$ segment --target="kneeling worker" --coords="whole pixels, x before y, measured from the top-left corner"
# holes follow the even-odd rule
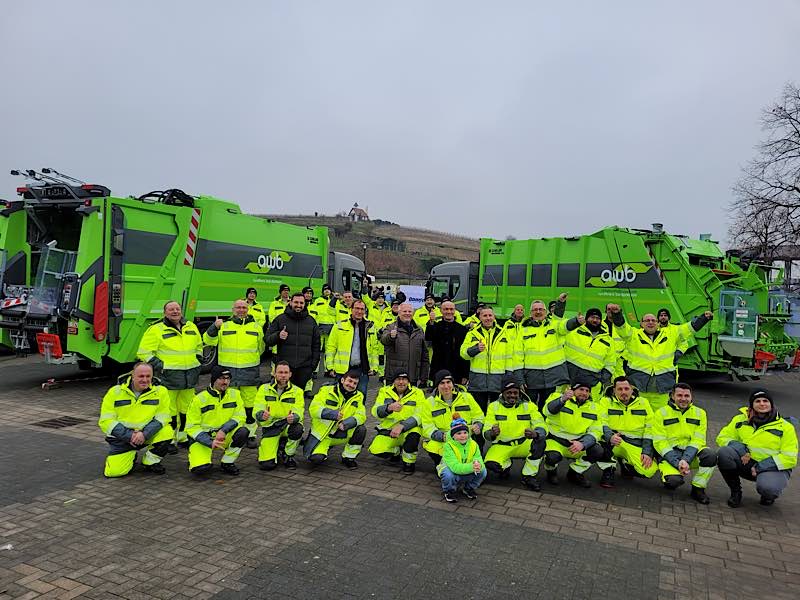
[[[364,396],[358,389],[361,370],[351,370],[344,373],[338,383],[321,387],[312,401],[309,410],[312,418],[311,431],[304,445],[304,454],[308,460],[314,464],[320,464],[326,460],[331,446],[344,445],[341,461],[349,470],[358,468],[356,458],[360,452],[366,436]]]
[[[603,450],[599,443],[602,438],[602,408],[590,398],[592,386],[588,383],[579,382],[566,389],[562,394],[554,393],[545,404],[544,411],[549,431],[545,453],[545,466],[548,484],[558,485],[557,464],[564,458],[572,460],[567,473],[568,480],[586,489],[591,486],[584,474],[592,465],[603,457]]]
[[[521,484],[534,491],[541,491],[537,478],[541,460],[544,454],[547,432],[546,425],[535,403],[526,396],[521,396],[519,384],[512,378],[506,378],[502,383],[501,397],[489,404],[483,431],[484,439],[493,442],[485,457],[486,468],[498,474],[503,478],[508,478],[513,458],[526,458],[522,471]]]
[[[170,399],[167,389],[159,385],[153,386],[153,367],[147,363],[141,362],[136,364],[131,374],[120,379],[120,383],[112,387],[105,395],[102,402],[98,424],[105,435],[110,448],[105,463],[104,476],[109,477],[120,477],[128,474],[133,468],[137,453],[140,449],[147,449],[142,463],[146,471],[160,475],[166,472],[160,461],[168,452],[174,432],[170,424]]]
[[[424,392],[419,388],[410,385],[409,374],[404,371],[399,371],[394,374],[391,385],[385,385],[379,391],[371,413],[380,420],[377,428],[378,434],[373,440],[369,448],[371,454],[391,459],[395,457],[401,458],[403,463],[403,472],[409,474],[414,473],[421,433],[420,424],[416,414],[425,400]]]
[[[304,388],[291,383],[292,371],[287,361],[278,361],[275,367],[273,383],[262,385],[258,390],[254,404],[254,417],[262,427],[262,434],[259,450],[259,468],[263,470],[272,470],[276,468],[280,454],[287,469],[296,469],[294,457],[303,433],[303,422],[305,409]],[[282,451],[278,447],[285,445]]]
[[[224,367],[217,365],[212,369],[210,383],[207,389],[194,396],[188,411],[186,429],[191,441],[188,455],[190,472],[196,475],[205,475],[211,471],[212,452],[216,449],[225,450],[220,464],[223,472],[234,476],[240,474],[235,462],[248,439],[248,430],[245,426],[246,415],[239,390],[230,387],[232,373]]]
[[[481,435],[483,426],[484,414],[474,398],[470,393],[456,388],[451,373],[445,369],[435,373],[434,382],[436,392],[424,400],[418,416],[422,427],[423,436],[428,439],[422,444],[436,466],[440,464],[449,427],[454,418],[453,415],[456,411],[469,424],[473,437],[482,442]]]
[[[717,463],[717,453],[706,446],[707,419],[705,411],[693,404],[691,385],[684,383],[678,383],[673,387],[667,406],[661,408],[654,414],[653,435],[654,448],[661,458],[659,467],[664,485],[667,489],[675,489],[684,483],[684,477],[688,475],[693,468],[696,472],[692,480],[690,497],[701,504],[709,504],[710,500],[704,491]]]

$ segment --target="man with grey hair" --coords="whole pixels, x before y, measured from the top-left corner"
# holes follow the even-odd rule
[[[392,374],[399,372],[404,372],[408,374],[408,379],[421,387],[427,385],[429,370],[429,360],[427,348],[425,342],[425,332],[413,319],[414,310],[411,304],[403,303],[399,306],[397,320],[384,327],[379,339],[385,348],[385,373]]]

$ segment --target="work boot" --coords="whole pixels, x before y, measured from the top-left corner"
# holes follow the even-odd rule
[[[249,437],[247,441],[246,446],[248,449],[254,449],[258,448],[258,444],[257,441],[255,437]]]
[[[705,489],[694,486],[691,487],[690,497],[700,504],[706,505],[710,503],[710,500],[705,491]]]
[[[232,476],[237,476],[240,474],[240,470],[234,463],[230,463],[222,462],[221,465],[221,470],[225,473]]]
[[[765,506],[771,506],[775,503],[775,498],[765,496],[761,496],[760,499],[760,505]]]
[[[187,440],[183,440],[185,441],[178,442],[177,445],[178,448],[187,449],[191,446],[192,442],[193,441]]]
[[[443,492],[443,500],[448,503],[457,503],[458,501],[457,496],[456,498],[455,492]]]
[[[353,470],[358,468],[358,464],[354,458],[348,458],[342,457],[341,461],[344,466],[348,469]]]
[[[143,467],[144,471],[157,475],[162,475],[166,473],[166,469],[161,463],[156,463],[151,465],[144,465]]]
[[[469,500],[474,501],[478,499],[478,497],[474,490],[465,487],[462,492],[465,497]]]
[[[731,493],[727,503],[729,507],[734,508],[740,507],[742,503],[742,491],[740,478],[736,470],[727,470],[719,469],[720,473],[730,489]]]
[[[621,475],[623,479],[633,479],[636,474],[635,470],[629,465],[627,463],[620,461],[620,469]]]
[[[394,454],[389,458],[389,462],[393,463],[397,463],[401,461],[402,459],[401,455],[399,454]]]
[[[413,474],[415,471],[415,464],[413,463],[405,463],[404,461],[402,468],[402,472],[405,474]]]
[[[553,469],[551,470],[546,470],[546,477],[548,484],[556,486],[560,485],[559,484],[559,479],[557,469]]]
[[[539,492],[541,491],[541,487],[537,477],[535,476],[522,476],[520,480],[523,486],[532,491]],[[549,476],[550,471],[548,471]]]
[[[501,480],[506,480],[510,479],[511,473],[510,474],[511,469],[509,466],[508,468],[501,470],[499,474],[498,473],[498,478]]]
[[[567,474],[567,479],[572,483],[581,487],[586,488],[591,488],[591,483],[584,477],[583,473],[579,473],[575,471],[571,468],[569,468]]]
[[[600,482],[600,487],[609,489],[615,487],[615,467],[610,467],[603,470],[602,475]]]
[[[292,457],[286,457],[284,464],[285,468],[290,470],[294,470],[298,467],[297,466],[295,459]]]

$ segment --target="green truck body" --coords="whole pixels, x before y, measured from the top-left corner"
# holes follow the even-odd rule
[[[770,360],[782,361],[796,352],[797,342],[783,332],[789,317],[789,306],[781,290],[782,270],[755,263],[746,265],[722,252],[717,243],[705,236],[695,239],[665,233],[657,226],[651,231],[609,227],[592,234],[572,237],[519,240],[481,239],[480,262],[445,263],[432,268],[427,289],[439,298],[445,295],[454,300],[463,313],[471,313],[480,302],[493,307],[500,318],[508,318],[516,304],[523,304],[527,313],[533,299],[549,301],[562,292],[568,292],[568,315],[594,307],[604,310],[606,303],[617,303],[621,306],[628,322],[637,325],[644,314],[668,308],[675,323],[684,322],[708,309],[715,313],[714,321],[694,336],[696,344],[680,361],[680,368],[702,371],[728,372],[741,376],[759,375]]]
[[[362,260],[330,250],[328,230],[324,227],[302,227],[242,214],[237,204],[205,196],[191,197],[176,189],[136,198],[116,198],[103,186],[75,185],[55,179],[18,188],[20,199],[0,205],[0,344],[24,353],[38,351],[36,333],[57,334],[63,355],[60,359],[46,354],[51,362],[78,362],[86,366],[133,362],[143,331],[163,314],[163,305],[171,299],[182,303],[186,319],[194,320],[203,329],[218,316],[230,315],[233,300],[243,297],[247,287],[257,288],[259,301],[266,305],[277,296],[280,283],[287,283],[294,291],[310,285],[318,295],[324,282],[335,290],[358,289],[364,272]]]

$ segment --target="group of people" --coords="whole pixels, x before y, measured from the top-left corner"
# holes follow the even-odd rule
[[[234,303],[230,319],[212,322],[202,335],[195,324],[185,320],[178,302],[166,303],[163,319],[147,329],[138,351],[139,362],[103,399],[99,424],[110,446],[104,473],[111,478],[131,472],[138,450],[144,450],[143,469],[164,474],[161,458],[186,446],[190,472],[200,476],[211,471],[213,450],[222,451],[221,470],[234,476],[240,472],[235,463],[243,447],[257,448],[259,469],[295,468],[298,449],[312,465],[326,461],[331,446],[342,445],[341,462],[352,470],[367,438],[367,383],[373,374],[384,378],[370,411],[378,422],[368,452],[402,465],[403,473],[414,473],[420,445],[434,461],[445,501],[456,502],[458,487],[469,500],[490,471],[499,479],[509,479],[513,458],[523,459],[521,485],[539,491],[541,461],[548,484],[559,485],[558,463],[568,461],[567,480],[585,488],[591,485],[585,473],[595,464],[601,471],[600,486],[614,487],[618,461],[622,476],[661,477],[664,487],[677,489],[693,471],[690,497],[705,505],[710,501],[704,489],[717,466],[731,491],[729,506],[741,505],[741,478],[755,480],[762,504],[771,504],[784,489],[798,457],[795,427],[778,414],[769,393],[759,390],[717,437],[718,452],[706,444],[706,412],[693,404],[690,386],[677,382],[676,362],[692,343],[692,336],[714,317],[709,311],[682,325],[671,324],[668,309],[643,316],[640,329],[627,324],[618,305],[607,304],[605,320],[599,308],[565,319],[566,293],[548,305],[534,300],[527,318],[521,304],[501,327],[488,306],[463,320],[452,302],[428,298],[416,312],[410,304],[355,298],[349,291],[335,296],[326,285],[317,299],[310,287],[294,294],[282,284],[279,295],[265,310],[252,287]],[[204,347],[216,347],[217,359],[207,389],[195,393]],[[318,367],[336,380],[311,394],[312,379]],[[261,384],[260,368],[266,350],[272,361],[271,382]]]

